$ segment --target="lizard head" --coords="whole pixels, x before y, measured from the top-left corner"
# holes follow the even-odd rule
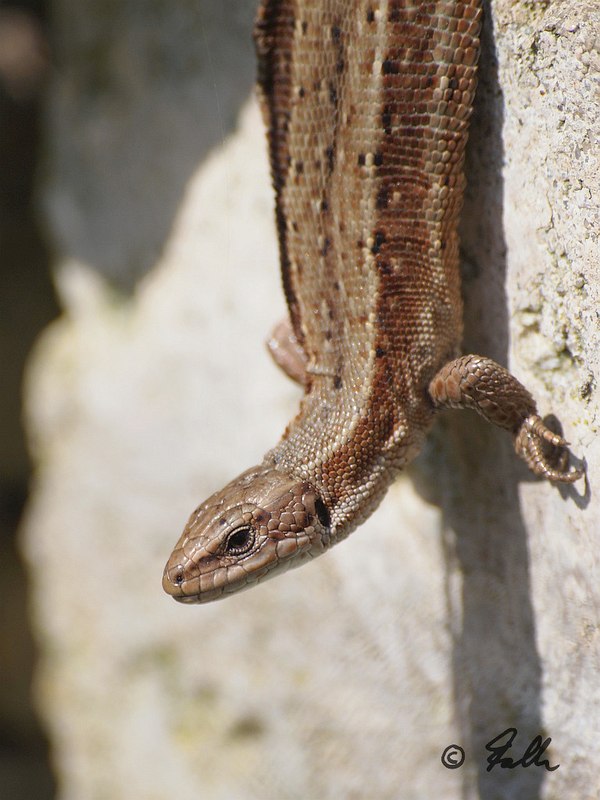
[[[330,520],[327,508],[315,489],[307,482],[289,476],[271,467],[261,466],[248,470],[212,496],[193,512],[164,570],[163,589],[180,602],[195,603],[210,601],[251,586],[301,563],[327,549],[330,539]]]

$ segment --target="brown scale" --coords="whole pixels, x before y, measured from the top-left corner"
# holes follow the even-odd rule
[[[292,327],[272,345],[277,357],[306,388],[299,413],[264,460],[211,497],[193,513],[164,571],[163,586],[178,600],[194,602],[217,599],[312,558],[346,536],[375,509],[397,472],[415,456],[439,407],[471,408],[512,433],[517,451],[535,473],[555,481],[573,482],[583,473],[568,469],[564,440],[544,427],[529,392],[503,368],[483,356],[458,356],[462,331],[457,227],[464,186],[463,161],[475,85],[481,9],[479,0],[424,2],[406,0],[262,0],[255,31],[259,64],[259,90],[268,137],[284,288]]]

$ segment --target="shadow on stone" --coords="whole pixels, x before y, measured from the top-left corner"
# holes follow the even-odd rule
[[[511,755],[518,760],[533,737],[543,733],[541,709],[541,665],[537,647],[526,530],[519,507],[518,481],[529,479],[518,463],[507,434],[488,425],[473,413],[447,413],[442,422],[445,432],[442,446],[443,469],[437,498],[445,511],[444,520],[448,607],[453,640],[453,690],[461,745],[467,753],[467,763],[461,772],[465,797],[475,792],[483,800],[496,800],[520,797],[539,800],[545,776],[542,768],[488,770],[486,743],[510,726],[519,730]],[[468,185],[462,217],[461,236],[464,269],[465,331],[463,351],[485,354],[507,365],[509,320],[505,286],[506,248],[502,231],[503,209],[503,98],[498,79],[491,16],[488,2],[483,32],[478,95],[471,128],[466,167]]]
[[[57,65],[50,108],[50,166],[46,205],[58,251],[80,260],[127,293],[156,264],[170,232],[189,179],[214,146],[220,144],[235,126],[240,107],[252,91],[256,68],[251,32],[256,0],[237,0],[233,2],[187,0],[179,3],[118,4],[108,7],[69,2],[55,8],[54,33],[60,60]]]

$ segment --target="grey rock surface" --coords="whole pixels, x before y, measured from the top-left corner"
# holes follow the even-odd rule
[[[467,326],[465,347],[503,360],[536,394],[542,413],[556,411],[576,454],[587,457],[590,485],[559,489],[532,479],[513,455],[509,439],[468,414],[444,414],[417,463],[395,483],[378,512],[347,541],[322,559],[253,590],[204,607],[179,606],[160,591],[161,569],[191,508],[241,470],[259,461],[295,411],[300,393],[270,363],[260,342],[283,313],[262,125],[252,99],[243,109],[236,128],[207,157],[183,152],[160,258],[128,298],[111,288],[109,261],[131,276],[126,229],[157,207],[165,172],[147,165],[137,207],[123,185],[122,162],[108,160],[106,144],[131,135],[118,108],[108,104],[98,129],[89,81],[56,90],[53,112],[90,123],[84,168],[66,154],[81,145],[81,125],[52,127],[49,217],[62,248],[56,274],[64,313],[39,342],[27,382],[27,420],[38,476],[22,537],[32,580],[32,601],[42,653],[36,691],[52,738],[62,800],[177,797],[244,798],[513,798],[589,800],[598,796],[600,685],[598,502],[592,492],[598,465],[598,152],[598,14],[594,3],[535,4],[504,0],[488,14],[478,110],[473,128],[463,229]],[[487,770],[485,743],[510,725],[519,729],[515,759],[536,734],[553,737],[547,756],[560,769]],[[132,3],[120,4],[130,23],[124,31],[109,4],[97,22],[70,13],[72,1],[62,0],[59,25],[63,38],[114,23],[112,47],[129,55],[131,32],[148,30]],[[186,68],[162,74],[171,130],[194,124],[182,104],[170,104],[188,78]],[[171,148],[164,164],[178,161],[177,146],[158,125],[133,126],[144,149]],[[449,771],[439,762],[443,748],[456,741],[468,752],[463,768]],[[194,51],[184,25],[179,36],[163,40],[173,53]],[[140,97],[155,78],[139,69]],[[211,52],[230,34],[215,30]],[[97,224],[113,244],[109,255]],[[102,72],[92,57],[87,69]]]
[[[53,37],[57,55],[57,73],[48,115],[49,130],[46,210],[57,247],[91,265],[112,283],[127,291],[156,264],[168,238],[186,183],[196,166],[235,126],[237,113],[254,85],[255,65],[250,31],[255,8],[254,0],[180,0],[175,4],[159,0],[139,5],[131,0],[115,3],[110,0],[53,0]]]

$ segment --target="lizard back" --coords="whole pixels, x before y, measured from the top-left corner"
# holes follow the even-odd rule
[[[439,367],[457,354],[462,332],[462,306],[459,281],[457,225],[464,185],[463,160],[476,78],[480,8],[476,0],[424,2],[406,0],[303,2],[296,0],[265,0],[260,9],[255,34],[259,59],[259,88],[268,135],[284,287],[294,331],[307,356],[308,388],[299,414],[274,452],[275,464],[294,469],[321,484],[334,506],[347,487],[365,484],[377,458],[383,468],[397,470],[413,455],[431,421],[433,409],[426,387]]]

